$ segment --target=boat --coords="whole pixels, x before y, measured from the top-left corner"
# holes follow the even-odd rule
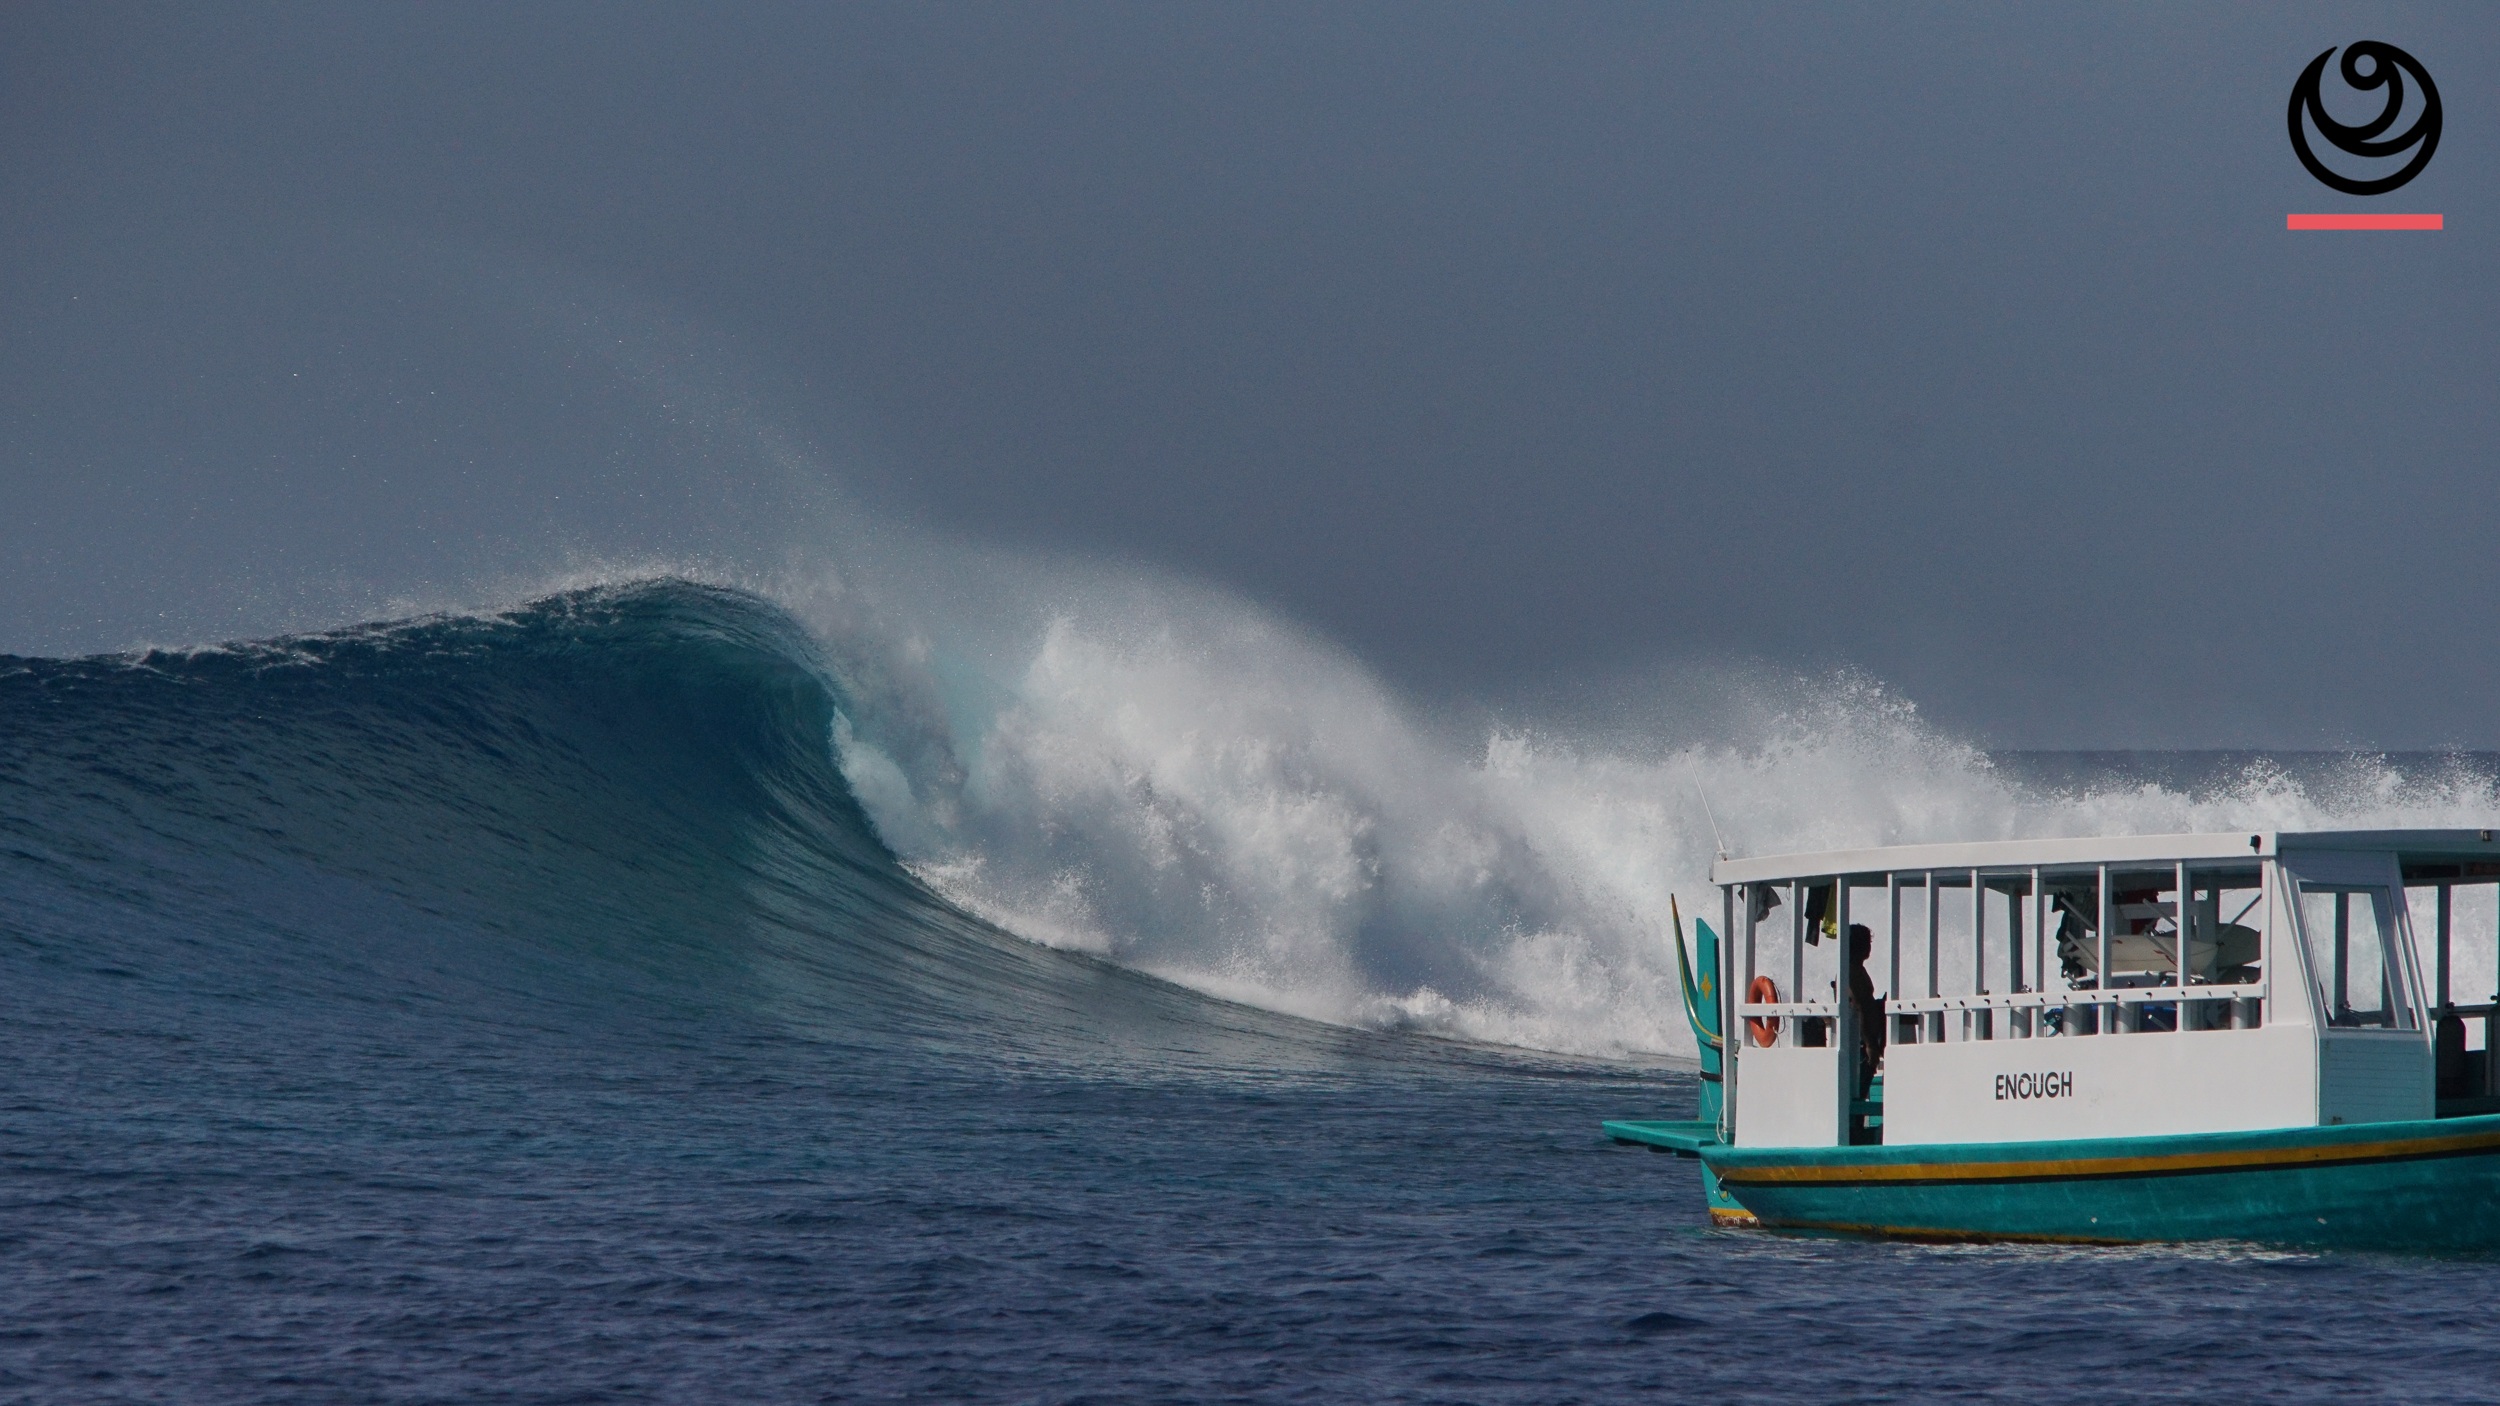
[[[1700,1052],[1700,1106],[1694,1119],[1606,1121],[1612,1139],[1698,1160],[1709,1217],[1718,1224],[1943,1241],[2143,1242],[2237,1240],[2279,1245],[2470,1253],[2500,1250],[2500,998],[2459,1003],[2452,992],[2458,890],[2500,883],[2500,843],[2488,829],[2159,835],[1935,844],[1718,860],[1719,924],[1673,918],[1678,977]]]

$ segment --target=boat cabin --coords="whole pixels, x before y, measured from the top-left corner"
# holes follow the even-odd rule
[[[1720,1137],[1738,1148],[2018,1142],[2295,1128],[2500,1111],[2500,1043],[2491,1038],[2496,996],[2458,1004],[2452,948],[2459,887],[2500,884],[2500,844],[2490,831],[2412,831],[2199,834],[1927,845],[1718,861],[1711,877],[1722,893],[1718,1030],[1727,1031]],[[1852,929],[1862,927],[1863,962],[1852,960]]]

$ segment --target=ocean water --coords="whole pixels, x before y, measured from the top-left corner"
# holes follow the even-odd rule
[[[0,1399],[40,1401],[1340,1401],[2500,1398],[2500,1262],[2215,1247],[1913,1247],[1708,1228],[1692,1163],[1607,1142],[1599,1119],[1686,1112],[1696,1096],[1662,942],[1669,895],[1700,901],[1714,825],[1748,851],[1979,835],[2348,823],[2487,823],[2500,812],[2487,756],[1988,754],[1940,735],[1864,679],[1602,731],[1420,717],[1349,660],[1245,611],[1097,598],[978,630],[870,610],[855,594],[735,590],[675,578],[605,583],[507,607],[244,645],[93,659],[0,661]],[[2463,982],[2491,980],[2492,912],[2466,906]]]

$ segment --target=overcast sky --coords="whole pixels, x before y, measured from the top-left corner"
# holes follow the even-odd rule
[[[794,462],[885,513],[1003,543],[1154,562],[1232,587],[1342,642],[1418,697],[1465,697],[1710,659],[1871,671],[1949,725],[1995,745],[2500,745],[2500,314],[2494,8],[1258,5],[114,6],[0,8],[0,649],[51,653],[247,631],[585,557],[726,552],[779,520]],[[2299,167],[2283,122],[2292,80],[2321,49],[2375,37],[2409,49],[2440,83],[2445,135],[2421,178],[2375,200],[2335,195]],[[2288,211],[2441,211],[2439,234],[2287,234]],[[799,451],[769,464],[751,448],[759,423]]]

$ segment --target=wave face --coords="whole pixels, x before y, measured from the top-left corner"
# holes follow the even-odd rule
[[[437,618],[205,650],[57,661],[0,658],[0,881],[18,954],[54,969],[53,979],[17,983],[22,1017],[64,1029],[118,1027],[136,999],[183,1006],[161,1020],[180,1028],[212,991],[226,1016],[256,1008],[277,1024],[364,1019],[376,1005],[417,1000],[448,1025],[484,1020],[505,1031],[572,1016],[613,1024],[621,1003],[640,1003],[635,1024],[755,1007],[833,1040],[911,1038],[931,1048],[982,1052],[1050,1047],[1098,1052],[1106,1037],[1175,1058],[1287,1059],[1309,1036],[1251,1012],[1219,1012],[1163,985],[1010,938],[933,897],[882,844],[843,780],[832,747],[843,705],[817,648],[788,614],[751,595],[673,580],[568,592],[501,615]]]
[[[1046,607],[966,625],[819,590],[763,595],[669,578],[567,591],[503,613],[439,617],[208,650],[0,664],[0,830],[12,928],[55,961],[94,960],[104,978],[163,970],[265,1002],[318,988],[335,1005],[428,991],[448,1010],[755,1007],[833,1040],[903,1035],[936,1049],[1153,1050],[1154,1057],[1290,1064],[1335,1037],[1266,1013],[1578,1054],[1687,1051],[1664,942],[1671,895],[1703,901],[1715,825],[1741,853],[1970,837],[2313,825],[2489,824],[2500,811],[2489,774],[2469,759],[2224,759],[2189,781],[2113,756],[2008,764],[1939,735],[1877,685],[1851,678],[1728,689],[1700,737],[1668,718],[1598,733],[1512,723],[1465,728],[1420,717],[1350,659],[1232,601],[1164,588],[1040,592]],[[113,1002],[110,980],[45,986],[47,1000]]]

